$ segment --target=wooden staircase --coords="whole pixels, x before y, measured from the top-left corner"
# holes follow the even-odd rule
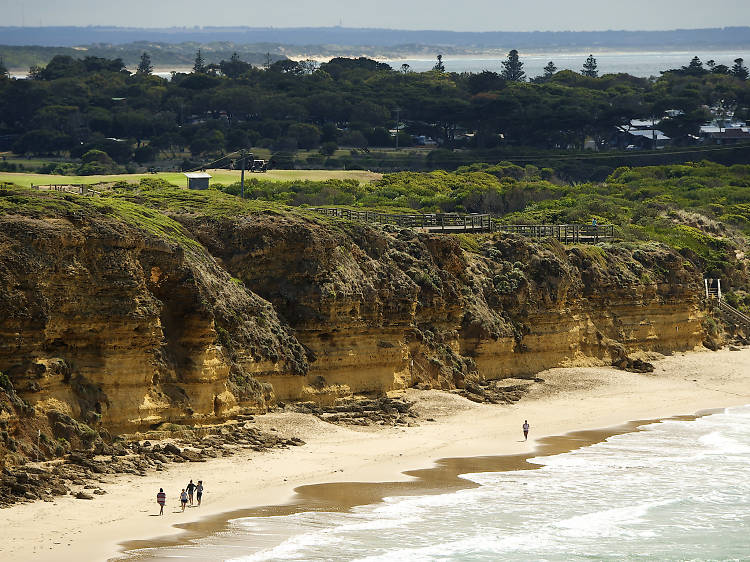
[[[728,304],[725,299],[717,299],[719,311],[723,314],[726,320],[731,323],[746,330],[750,330],[750,317]]]

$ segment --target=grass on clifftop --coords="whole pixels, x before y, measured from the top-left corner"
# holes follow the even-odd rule
[[[34,185],[46,185],[57,184],[61,185],[80,184],[92,185],[102,183],[112,183],[122,181],[133,183],[137,183],[144,179],[160,179],[179,186],[186,186],[186,179],[182,172],[163,172],[157,173],[75,176],[28,173],[0,172],[0,183],[7,182],[27,187]],[[264,174],[245,173],[246,182],[254,178],[266,181],[284,182],[289,181],[323,181],[332,179],[341,180],[349,179],[356,180],[361,184],[380,179],[383,174],[362,170],[270,170]],[[229,185],[240,181],[240,170],[207,170],[212,175],[211,184],[217,184]]]

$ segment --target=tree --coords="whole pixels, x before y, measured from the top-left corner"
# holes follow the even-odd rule
[[[521,82],[525,81],[525,73],[522,69],[524,64],[519,60],[518,51],[514,49],[509,52],[506,60],[502,61],[503,71],[500,73],[502,78],[508,81],[514,81]]]
[[[553,61],[549,61],[547,65],[543,68],[544,74],[531,79],[530,81],[537,84],[549,82],[552,78],[558,71],[558,69]]]
[[[304,123],[296,123],[289,126],[287,132],[287,136],[296,139],[298,147],[304,149],[311,149],[315,148],[319,145],[321,136],[320,131],[315,125]]]
[[[147,52],[143,52],[140,59],[140,62],[137,68],[136,73],[138,75],[146,76],[151,74],[153,70],[153,66],[149,55]]]
[[[229,61],[222,60],[219,64],[219,69],[222,74],[230,78],[235,79],[252,69],[252,65],[241,60],[237,52],[234,52],[231,56]]]
[[[744,64],[744,58],[738,58],[734,60],[734,64],[731,70],[731,74],[737,78],[741,80],[747,80],[750,74],[747,67]]]
[[[3,61],[2,57],[0,57],[0,78],[8,78],[9,76],[9,72]]]
[[[595,58],[590,54],[583,66],[581,74],[588,77],[594,78],[598,77],[597,62]]]
[[[196,54],[193,69],[193,73],[206,73],[206,66],[204,57],[203,57],[200,48]]]
[[[442,54],[438,54],[437,57],[437,61],[433,68],[434,71],[442,73],[445,72],[445,67],[443,62],[442,61]]]
[[[706,72],[700,59],[695,55],[688,66],[684,66],[680,69],[683,74],[696,75],[704,74]]]
[[[409,64],[405,63],[403,63],[400,68],[401,72],[405,74],[409,73],[411,68]]]
[[[338,144],[334,141],[327,141],[329,142],[324,142],[321,146],[319,150],[322,155],[331,157],[335,153],[338,148]]]

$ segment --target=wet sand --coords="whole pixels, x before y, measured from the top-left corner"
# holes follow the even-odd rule
[[[459,476],[465,474],[539,469],[543,466],[528,461],[536,457],[556,455],[569,452],[604,441],[613,436],[640,431],[648,425],[665,421],[692,421],[702,416],[722,412],[721,408],[704,410],[693,415],[682,415],[659,419],[631,421],[615,427],[593,430],[575,431],[564,435],[547,437],[539,439],[533,452],[509,455],[448,458],[436,460],[433,467],[403,472],[411,480],[388,482],[338,482],[301,486],[295,489],[295,495],[289,503],[238,510],[213,516],[194,522],[175,526],[185,531],[181,535],[124,543],[125,559],[143,561],[157,559],[157,554],[149,549],[181,546],[215,534],[229,532],[231,520],[244,518],[286,516],[306,512],[349,512],[355,507],[380,503],[386,497],[442,494],[482,486]],[[180,560],[192,560],[189,552],[181,552]],[[238,545],[247,544],[247,536],[237,540]],[[225,535],[222,540],[230,545],[233,540]]]

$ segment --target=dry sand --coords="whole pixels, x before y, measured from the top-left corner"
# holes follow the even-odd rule
[[[612,427],[634,420],[655,419],[750,403],[750,349],[732,351],[679,353],[656,361],[654,374],[636,374],[598,367],[552,369],[539,374],[543,380],[521,402],[508,406],[475,404],[451,394],[434,391],[406,391],[421,419],[419,427],[349,428],[330,425],[311,416],[289,413],[276,413],[256,418],[259,428],[305,439],[305,446],[217,459],[204,463],[183,463],[145,477],[121,476],[101,485],[108,493],[89,502],[66,496],[49,503],[37,502],[3,509],[4,528],[0,532],[0,557],[7,560],[103,560],[117,555],[125,541],[146,541],[160,537],[183,540],[190,534],[173,526],[202,520],[210,523],[190,526],[192,533],[212,530],[230,512],[261,506],[287,503],[310,494],[311,487],[295,496],[294,488],[317,483],[413,481],[404,471],[428,468],[441,458],[514,455],[522,459],[542,446],[541,452],[570,447],[570,441],[592,442],[605,433],[578,433],[566,442],[544,438],[585,430]],[[384,493],[382,488],[343,484],[324,487],[326,501],[345,508],[357,490],[360,500],[376,501]],[[205,481],[204,505],[179,512],[177,497],[190,478]],[[159,517],[155,496],[161,486],[169,496],[164,516]],[[459,474],[466,461],[447,461],[439,464]],[[526,418],[532,426],[528,443],[522,440],[521,425]]]

